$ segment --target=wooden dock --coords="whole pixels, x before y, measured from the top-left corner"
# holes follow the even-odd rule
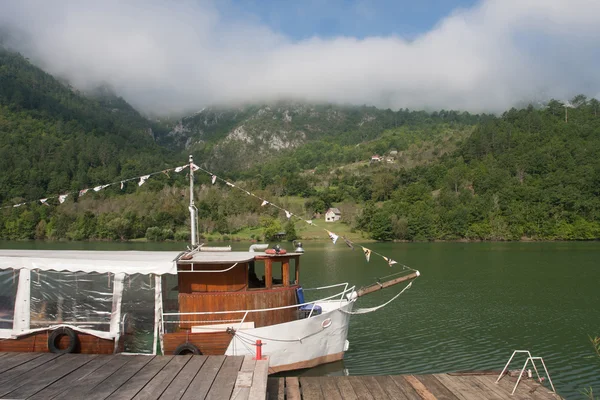
[[[510,395],[517,379],[505,376],[495,385],[497,374],[436,374],[432,375],[363,376],[345,376],[269,378],[267,388],[269,400],[275,399],[282,400],[315,400],[320,399],[343,400],[356,400],[360,399],[371,400],[388,399],[411,400],[522,400],[531,399],[536,400],[561,399],[561,397],[551,392],[531,379],[521,381],[514,395]]]
[[[18,353],[0,353],[0,399],[82,399],[89,400],[112,399],[116,400],[135,399],[216,399],[265,399],[268,373],[268,361],[254,361],[252,357],[202,356],[93,355],[87,354]]]

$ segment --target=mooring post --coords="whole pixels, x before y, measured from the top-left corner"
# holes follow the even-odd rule
[[[262,360],[262,341],[260,340],[256,340],[256,360]]]

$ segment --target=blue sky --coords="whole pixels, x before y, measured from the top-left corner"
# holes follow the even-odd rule
[[[432,28],[443,18],[459,9],[471,7],[478,2],[473,0],[305,0],[289,1],[285,0],[231,0],[224,13],[241,14],[293,39],[300,40],[315,36],[323,37],[348,36],[360,38],[372,36],[384,36],[395,35],[407,38],[411,38]]]

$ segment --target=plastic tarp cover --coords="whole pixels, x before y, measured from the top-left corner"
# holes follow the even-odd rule
[[[136,274],[125,276],[123,284],[123,293],[121,309],[121,315],[123,334],[124,352],[152,354],[153,353],[155,314],[155,278],[151,275],[144,275]]]
[[[30,307],[30,329],[43,328],[59,324],[69,324],[80,328],[106,332],[110,331],[110,322],[112,309],[114,274],[69,272],[39,271],[32,271],[31,278]]]
[[[13,329],[14,307],[19,278],[19,272],[11,269],[9,270],[0,270],[0,329]]]
[[[162,287],[163,313],[179,313],[178,281],[178,277],[173,275],[162,275]],[[176,321],[181,318],[178,316],[164,316],[164,325],[165,333],[172,333],[178,331],[179,325]]]

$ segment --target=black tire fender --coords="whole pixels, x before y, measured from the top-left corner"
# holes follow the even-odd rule
[[[201,355],[202,353],[198,347],[190,343],[185,343],[180,345],[174,350],[173,354],[176,355],[187,355],[191,354],[196,355]]]
[[[48,347],[50,352],[55,353],[63,354],[64,353],[73,353],[77,350],[79,343],[78,336],[73,329],[66,327],[62,327],[56,329],[52,331],[48,338]],[[61,350],[58,346],[59,341],[63,336],[67,336],[69,339],[69,343],[67,347]]]

